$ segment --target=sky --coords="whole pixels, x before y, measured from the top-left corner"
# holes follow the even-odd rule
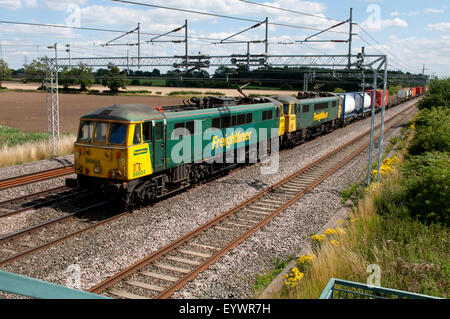
[[[268,29],[269,45],[269,54],[347,54],[348,44],[324,42],[303,44],[294,42],[305,38],[333,25],[349,18],[350,8],[353,8],[353,33],[352,54],[357,54],[364,45],[366,54],[384,54],[388,55],[389,69],[415,73],[422,73],[425,64],[425,75],[450,76],[450,9],[446,0],[421,1],[415,0],[330,0],[314,1],[286,0],[250,1],[298,12],[278,10],[238,0],[129,0],[137,2],[198,11],[262,21],[267,17],[271,23],[286,24],[297,28],[270,24]],[[71,44],[71,57],[98,56],[118,56],[137,55],[137,46],[100,46],[122,34],[122,33],[31,26],[3,23],[7,21],[62,25],[125,31],[134,30],[139,22],[143,33],[161,34],[182,26],[187,18],[189,36],[202,38],[192,38],[189,42],[189,54],[227,55],[247,52],[246,44],[212,44],[252,26],[256,23],[130,4],[108,0],[0,0],[0,33],[1,56],[14,70],[40,56],[54,57],[54,51],[46,47],[58,42],[58,57],[68,57],[65,45]],[[171,56],[184,54],[184,43],[146,43],[141,46],[141,56]],[[314,38],[320,40],[346,40],[348,36],[348,23]],[[264,40],[265,30],[263,25],[231,38],[235,40]],[[137,43],[137,35],[133,33],[111,43]],[[264,53],[264,44],[251,44],[250,51],[254,54]],[[141,41],[149,40],[154,36],[142,34]],[[184,29],[171,35],[184,36]],[[175,38],[163,37],[159,40],[170,40]]]

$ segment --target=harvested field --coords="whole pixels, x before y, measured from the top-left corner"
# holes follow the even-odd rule
[[[116,104],[137,103],[147,104],[151,106],[163,106],[177,104],[181,104],[183,99],[174,97],[125,96],[105,96],[72,94],[59,94],[60,108],[60,128],[61,132],[67,132],[76,133],[80,116],[100,107]],[[0,92],[0,125],[4,125],[22,130],[28,132],[47,132],[46,103],[46,94],[38,92]]]

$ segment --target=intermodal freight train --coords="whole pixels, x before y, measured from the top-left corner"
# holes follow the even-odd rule
[[[212,97],[192,98],[180,106],[156,107],[140,104],[124,104],[99,108],[81,117],[78,136],[74,144],[74,155],[76,179],[66,179],[66,186],[102,192],[120,199],[129,206],[153,200],[188,187],[217,174],[231,169],[243,163],[254,162],[274,152],[273,145],[283,148],[298,144],[370,114],[373,91],[369,91],[340,94],[321,94],[314,97],[299,93],[297,97],[282,95],[270,97],[242,98]],[[395,100],[389,99],[386,91],[385,98],[386,107],[393,106],[413,97],[412,90],[400,90]],[[375,91],[376,109],[381,107],[383,92]],[[423,89],[415,90],[415,94],[422,94]]]

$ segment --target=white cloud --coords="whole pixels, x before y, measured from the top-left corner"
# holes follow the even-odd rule
[[[371,31],[377,31],[388,28],[397,27],[404,28],[408,27],[408,23],[404,20],[399,18],[393,18],[395,19],[391,19],[379,20],[378,23],[369,23],[365,21],[361,24],[363,28],[367,28]]]
[[[24,0],[23,2],[25,7],[35,8],[39,5],[38,4],[37,0]]]
[[[0,0],[0,7],[3,8],[15,10],[20,8],[22,7],[22,3],[21,0]]]
[[[390,13],[390,16],[396,17],[401,16],[416,16],[420,14],[420,12],[418,11],[414,11],[402,12],[394,11]]]
[[[427,27],[428,30],[440,31],[447,32],[445,31],[450,31],[450,22],[440,22],[442,23],[432,24],[428,24]]]
[[[424,13],[438,13],[436,14],[444,13],[445,11],[444,7],[441,9],[428,8],[424,9]]]
[[[76,5],[80,6],[88,2],[90,0],[41,0],[39,1],[41,5],[42,6],[51,10],[60,11],[64,11],[68,9],[70,5]]]
[[[393,35],[390,36],[391,50],[397,57],[403,61],[410,61],[404,63],[410,63],[411,65],[420,66],[425,63],[429,69],[434,70],[436,72],[443,71],[449,73],[448,67],[450,64],[450,36],[443,35],[443,36],[436,38],[427,38],[429,37],[421,38],[416,37],[400,38]]]

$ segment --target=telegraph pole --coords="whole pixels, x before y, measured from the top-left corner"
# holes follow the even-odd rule
[[[189,66],[188,65],[189,60],[188,55],[188,21],[189,20],[185,19],[185,27],[184,25],[185,31],[185,53],[186,71],[187,71]]]
[[[140,22],[138,22],[138,28],[137,26],[138,36],[138,69],[140,69]]]
[[[350,69],[351,65],[351,58],[352,40],[352,29],[353,25],[352,20],[352,14],[353,8],[350,8],[349,28],[348,49],[348,63],[347,68]]]
[[[58,67],[57,42],[53,46],[49,46],[46,48],[55,50],[55,65],[53,66],[51,62],[48,65],[49,69],[46,78],[46,87],[47,93],[46,97],[47,111],[47,124],[49,136],[49,140],[51,143],[52,151],[52,155],[56,156],[58,152],[60,141],[60,122],[59,99],[58,76]]]
[[[265,22],[265,54],[267,57],[268,53],[268,17],[266,17]]]
[[[379,144],[378,149],[379,147],[378,160],[377,181],[378,184],[380,181],[380,174],[382,159],[383,141],[384,121],[385,105],[385,101],[387,90],[387,75],[388,77],[387,70],[388,64],[387,55],[384,59],[384,74],[383,87],[383,91],[381,105],[381,120],[380,129]],[[375,94],[375,89],[374,91],[374,96]]]

